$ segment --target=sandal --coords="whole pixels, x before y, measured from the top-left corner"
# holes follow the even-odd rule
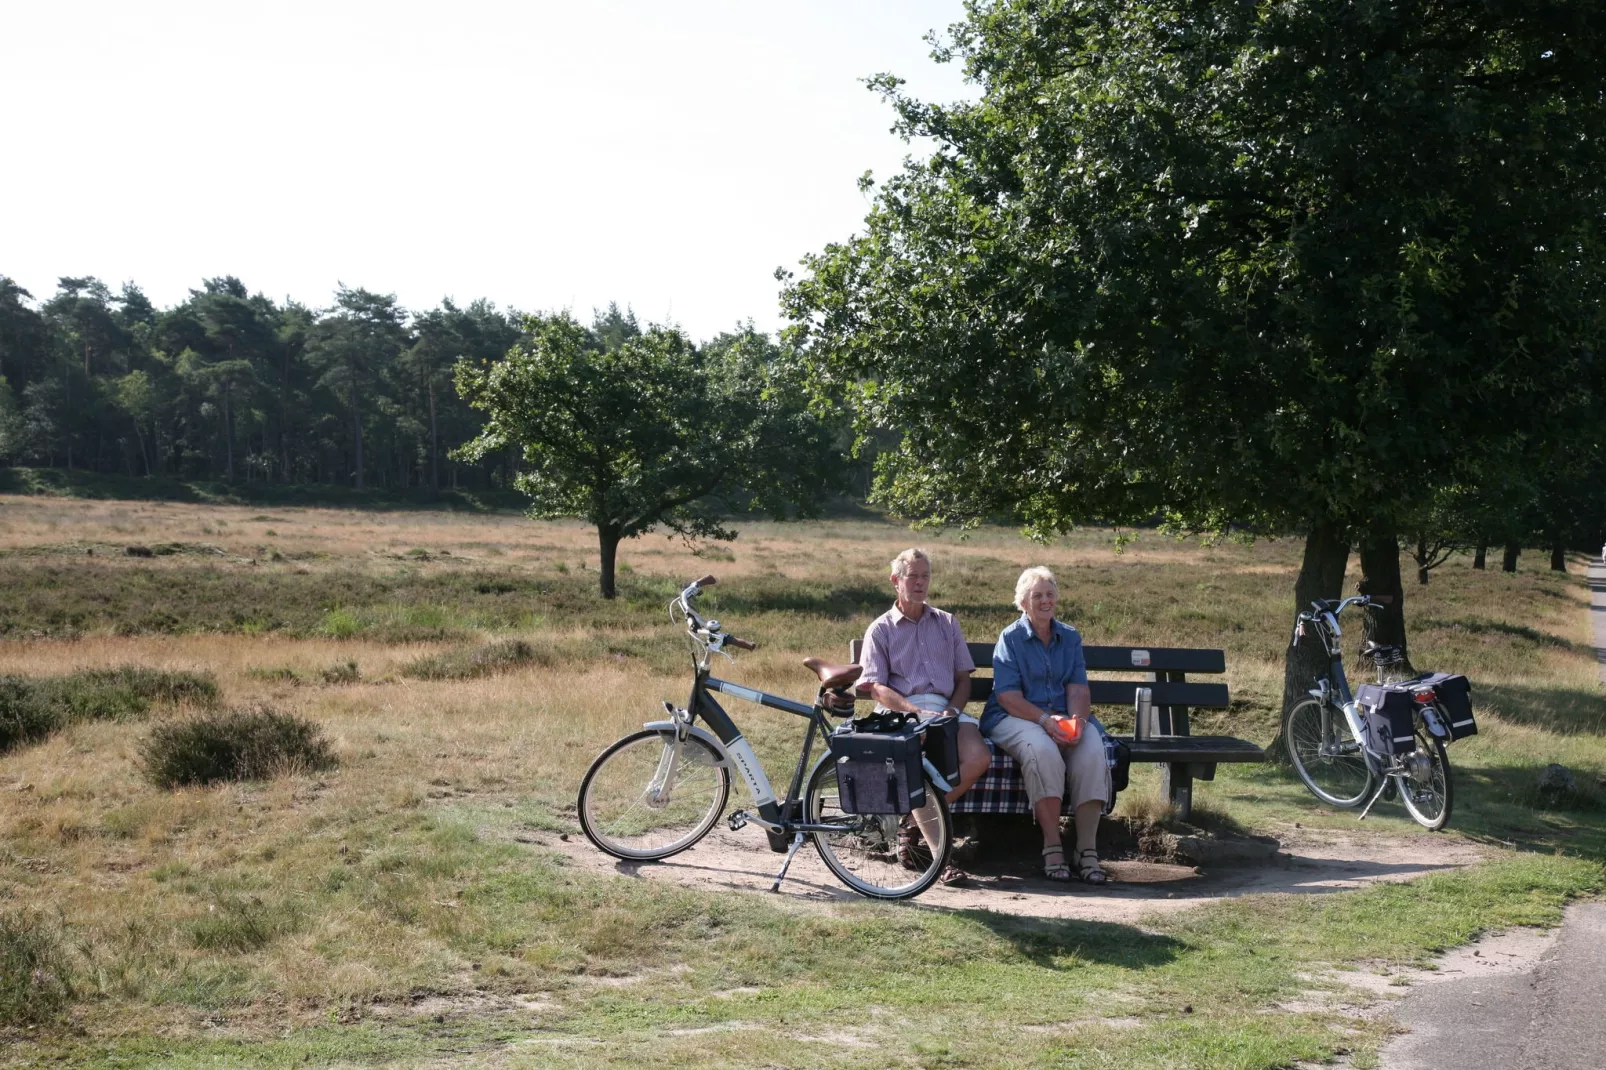
[[[1042,864],[1045,878],[1055,881],[1069,881],[1071,877],[1070,869],[1065,860],[1065,853],[1062,845],[1053,845],[1042,849]],[[1051,857],[1058,855],[1059,862],[1050,862]]]
[[[1109,879],[1107,875],[1100,866],[1096,849],[1089,848],[1078,852],[1078,868],[1077,875],[1079,879],[1086,883],[1094,885],[1102,885],[1107,883]],[[1091,865],[1087,861],[1088,856],[1092,856]]]

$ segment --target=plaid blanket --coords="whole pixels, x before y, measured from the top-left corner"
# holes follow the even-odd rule
[[[997,747],[991,739],[984,739],[993,758],[989,768],[970,790],[951,806],[951,813],[1012,814],[1031,815],[1030,801],[1016,762],[1009,754]],[[1116,761],[1114,749],[1106,742],[1107,759],[1112,769]],[[1062,811],[1068,815],[1071,810],[1067,803]],[[1113,797],[1106,808],[1106,813],[1114,805]]]

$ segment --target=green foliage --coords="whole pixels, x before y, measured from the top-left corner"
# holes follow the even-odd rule
[[[88,720],[131,720],[145,716],[154,704],[187,704],[208,708],[217,702],[220,690],[211,674],[152,669],[138,666],[123,666],[112,669],[83,671],[59,677],[29,678],[16,675],[0,676],[0,753],[43,739],[71,723]]]
[[[0,914],[0,1029],[50,1022],[62,1014],[74,993],[66,957],[58,936],[37,914],[4,909]]]
[[[271,496],[273,484],[316,483],[380,484],[384,493],[442,487],[441,454],[474,436],[480,421],[445,385],[449,363],[458,357],[496,358],[517,338],[516,319],[483,300],[461,308],[449,301],[414,318],[390,296],[341,287],[331,309],[319,313],[290,301],[281,305],[230,277],[206,279],[184,302],[160,311],[132,284],[115,294],[95,278],[63,278],[55,295],[35,305],[29,292],[0,277],[0,461],[180,480],[223,480],[231,493]],[[452,466],[450,483],[484,489],[512,482],[503,458],[477,466]]]
[[[1049,533],[1079,520],[1169,517],[1191,527],[1408,522],[1412,504],[1400,481],[1430,491],[1565,448],[1598,450],[1606,363],[1592,358],[1606,340],[1602,275],[1606,100],[1598,94],[1606,11],[1582,0],[1525,5],[1154,5],[1113,1],[1071,5],[1007,0],[970,7],[944,56],[961,58],[982,99],[945,107],[907,98],[892,77],[879,80],[907,135],[934,139],[936,151],[881,187],[864,233],[810,257],[783,299],[827,386],[850,396],[864,432],[902,430],[902,446],[881,458],[876,494],[904,514],[963,522],[1002,514]]]
[[[469,679],[511,670],[534,664],[549,665],[554,661],[546,652],[539,652],[529,643],[523,640],[504,640],[470,648],[451,650],[418,658],[403,666],[402,675],[422,679]]]
[[[146,776],[153,784],[166,788],[234,780],[258,780],[286,774],[327,770],[339,763],[317,724],[263,706],[158,725],[139,747]]]
[[[769,339],[752,331],[721,337],[701,352],[675,328],[654,326],[641,333],[632,320],[614,324],[602,316],[590,331],[565,313],[527,318],[524,338],[500,363],[462,361],[457,368],[457,390],[488,417],[483,431],[453,455],[471,461],[515,448],[526,463],[515,484],[531,498],[530,515],[540,518],[581,517],[597,527],[601,552],[601,591],[612,599],[618,543],[662,527],[690,539],[734,539],[721,520],[732,511],[763,511],[779,517],[813,514],[840,477],[828,427],[811,415]]]

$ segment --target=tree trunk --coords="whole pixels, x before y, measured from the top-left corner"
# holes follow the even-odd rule
[[[1294,588],[1295,613],[1308,611],[1312,602],[1321,599],[1332,599],[1340,596],[1349,554],[1349,534],[1341,525],[1329,520],[1313,521],[1307,535],[1301,567]],[[1316,679],[1327,673],[1329,666],[1321,644],[1308,635],[1306,640],[1295,646],[1291,642],[1286,653],[1283,704],[1284,712],[1304,698]],[[1272,761],[1287,761],[1280,722],[1277,736],[1266,751]]]
[[[436,385],[432,379],[429,386],[430,448],[430,488],[433,493],[440,490],[438,466],[438,436],[436,398]]]
[[[364,489],[364,465],[362,432],[355,376],[353,374],[349,390],[349,399],[353,417],[354,438],[355,486],[358,490]]]
[[[1472,567],[1477,570],[1484,570],[1486,566],[1486,560],[1487,544],[1483,542],[1479,542],[1476,546]]]
[[[1417,538],[1415,560],[1417,567],[1417,576],[1419,585],[1426,586],[1429,582],[1429,570],[1427,566],[1429,555],[1425,535],[1419,534]]]
[[[1377,525],[1363,534],[1358,547],[1361,576],[1356,588],[1357,593],[1392,597],[1392,604],[1368,606],[1364,612],[1362,631],[1363,641],[1399,646],[1403,652],[1408,652],[1404,607],[1403,584],[1400,567],[1400,554],[1396,533],[1391,525]],[[1375,668],[1368,658],[1360,663],[1367,669]]]
[[[615,527],[607,528],[599,528],[600,572],[600,588],[603,599],[611,600],[616,596],[615,581],[615,568],[619,537],[619,529]]]
[[[1550,567],[1552,571],[1566,572],[1566,561],[1565,542],[1558,536],[1553,539],[1551,544]]]
[[[224,382],[224,410],[226,449],[226,477],[229,482],[235,481],[234,446],[234,435],[232,413],[232,382]]]
[[[1518,558],[1521,551],[1520,545],[1514,542],[1507,542],[1504,547],[1502,566],[1502,571],[1513,573],[1517,571]]]

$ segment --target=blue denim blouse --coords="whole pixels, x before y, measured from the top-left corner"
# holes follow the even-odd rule
[[[998,704],[997,695],[1005,691],[1020,691],[1025,699],[1040,708],[1057,713],[1068,713],[1065,690],[1069,684],[1088,684],[1088,677],[1080,634],[1074,627],[1057,620],[1052,623],[1050,640],[1046,647],[1036,635],[1027,616],[1023,614],[1020,619],[1003,629],[996,643],[992,659],[993,687],[981,718],[981,729],[985,734],[1009,714]]]

